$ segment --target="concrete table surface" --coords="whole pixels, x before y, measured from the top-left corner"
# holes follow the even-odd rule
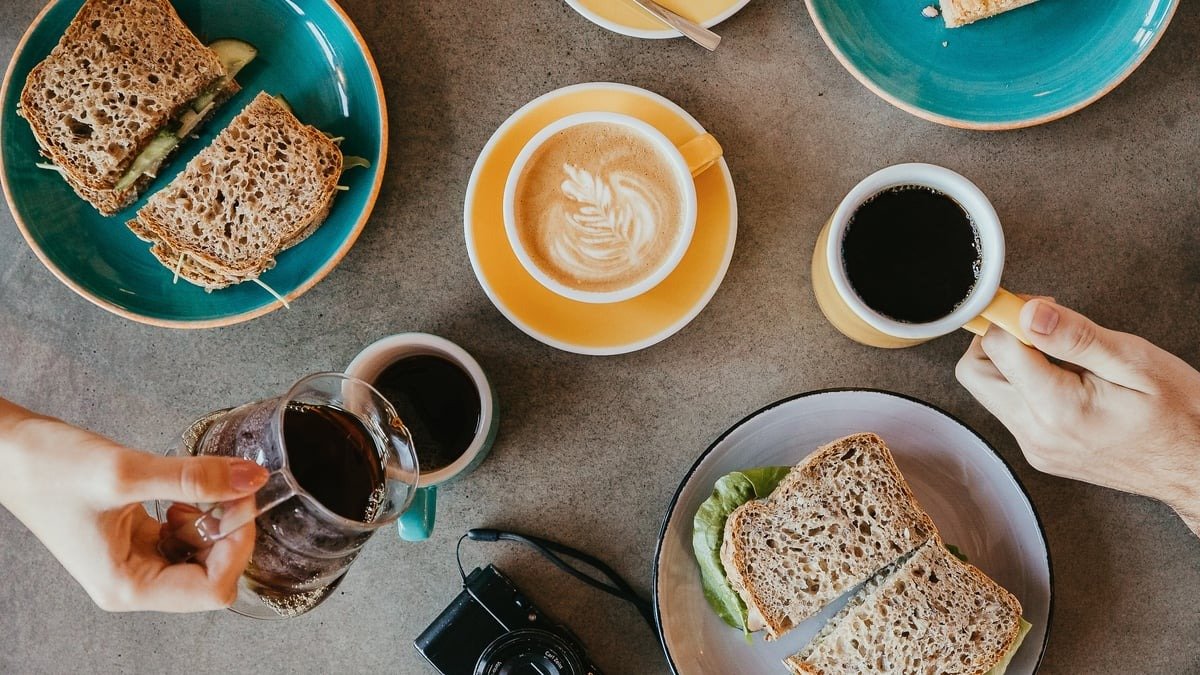
[[[1064,120],[1017,132],[983,133],[942,128],[893,108],[856,82],[825,49],[800,0],[757,0],[719,29],[726,40],[713,56],[684,41],[640,41],[594,27],[559,0],[347,0],[345,7],[368,40],[381,69],[393,125],[387,179],[372,220],[340,267],[291,308],[235,327],[191,333],[146,327],[111,315],[79,298],[40,265],[5,211],[0,217],[0,395],[150,451],[161,451],[190,419],[209,410],[278,393],[303,373],[344,367],[361,347],[386,334],[419,329],[449,337],[476,355],[495,381],[503,411],[499,442],[477,474],[443,492],[436,533],[426,544],[405,544],[387,531],[370,542],[335,597],[309,616],[288,622],[254,622],[223,612],[189,616],[100,612],[33,536],[3,509],[0,518],[0,672],[430,672],[410,642],[459,591],[453,543],[470,526],[505,526],[546,534],[600,555],[648,593],[659,523],[682,474],[717,434],[752,410],[787,395],[817,388],[859,386],[894,390],[930,401],[974,425],[1016,468],[1044,519],[1054,562],[1055,608],[1044,673],[1200,673],[1200,544],[1166,505],[1040,474],[1025,464],[1011,435],[954,382],[953,365],[969,341],[965,332],[902,351],[871,350],[844,339],[824,321],[810,292],[808,264],[816,232],[852,184],[879,167],[908,160],[939,163],[969,176],[991,197],[1005,225],[1010,251],[1005,285],[1019,291],[1049,294],[1111,326],[1138,333],[1200,365],[1200,4],[1184,2],[1158,48],[1126,82],[1096,104]],[[461,204],[475,156],[501,121],[527,101],[556,87],[601,79],[640,85],[678,102],[722,140],[738,191],[740,232],[731,268],[712,304],[678,335],[641,353],[599,359],[560,352],[528,338],[494,310],[474,278],[463,245]],[[474,545],[464,551],[470,565],[494,560],[549,612],[574,627],[600,666],[610,673],[667,673],[659,644],[632,608],[589,589],[510,545]],[[6,62],[43,0],[0,2],[0,50]]]

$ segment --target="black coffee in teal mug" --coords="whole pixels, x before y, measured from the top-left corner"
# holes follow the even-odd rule
[[[364,349],[348,366],[346,374],[372,384],[391,402],[412,434],[420,471],[418,489],[411,504],[398,521],[399,536],[406,541],[421,541],[428,538],[434,529],[438,488],[474,470],[484,459],[494,443],[498,425],[495,394],[486,375],[476,360],[459,346],[443,338],[423,333],[404,333],[383,338]]]

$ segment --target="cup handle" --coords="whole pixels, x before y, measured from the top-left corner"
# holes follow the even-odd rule
[[[437,485],[418,488],[411,504],[401,516],[398,522],[399,535],[402,540],[414,542],[428,540],[434,528],[435,520]]]
[[[679,151],[688,165],[693,177],[697,176],[715,164],[723,156],[723,150],[717,139],[713,135],[706,133],[694,138],[678,148]]]
[[[1020,326],[1020,312],[1026,301],[1014,294],[1000,287],[992,301],[980,316],[973,319],[963,327],[976,335],[984,335],[991,325],[995,325],[1008,332],[1028,346],[1033,346]]]

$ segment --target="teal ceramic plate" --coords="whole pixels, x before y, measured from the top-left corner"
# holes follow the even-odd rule
[[[925,18],[921,9],[938,3],[933,0],[806,0],[811,18],[833,53],[858,80],[889,102],[917,116],[951,126],[980,129],[1010,129],[1044,123],[1075,112],[1106,94],[1136,69],[1158,41],[1175,11],[1178,0],[1044,0],[961,28],[946,29],[941,17]]]
[[[342,151],[370,159],[373,168],[348,170],[341,182],[351,189],[338,195],[326,223],[302,244],[280,254],[276,266],[260,279],[289,300],[297,298],[324,277],[350,249],[371,212],[382,180],[387,140],[386,110],[379,75],[363,39],[344,12],[331,0],[237,0],[172,0],[182,19],[204,43],[223,37],[241,38],[259,47],[259,56],[236,77],[244,90],[223,106],[200,133],[200,139],[188,142],[163,170],[148,193],[164,187],[260,91],[284,94],[301,120],[345,140]],[[127,318],[156,325],[191,328],[226,325],[248,320],[282,306],[256,284],[246,283],[209,293],[184,281],[172,284],[173,276],[124,225],[146,198],[114,217],[105,218],[76,196],[56,173],[34,167],[38,157],[37,144],[26,122],[16,115],[17,102],[28,72],[50,52],[81,5],[83,0],[58,0],[47,6],[30,27],[12,58],[0,97],[0,176],[14,219],[37,256],[64,283],[95,304]]]

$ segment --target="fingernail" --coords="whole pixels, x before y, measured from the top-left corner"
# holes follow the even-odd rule
[[[1041,335],[1050,335],[1056,327],[1059,321],[1059,314],[1055,308],[1050,304],[1045,302],[1039,302],[1034,312],[1030,325],[1030,330]]]
[[[268,475],[265,469],[258,465],[247,461],[238,461],[231,466],[230,473],[230,484],[233,489],[246,492],[256,490],[266,483]]]

